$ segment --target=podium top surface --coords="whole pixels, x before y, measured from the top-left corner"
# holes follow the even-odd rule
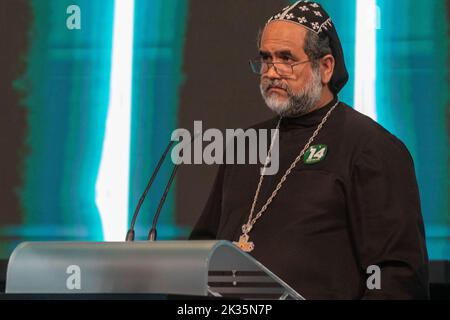
[[[250,296],[260,297],[281,296],[302,299],[301,295],[296,292],[264,266],[248,254],[242,251],[230,242],[223,241],[172,241],[100,242],[23,242],[15,249],[10,258],[7,272],[6,293],[15,293],[148,293],[230,297],[243,298]]]

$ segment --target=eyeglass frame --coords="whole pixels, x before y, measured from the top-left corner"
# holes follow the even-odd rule
[[[258,75],[261,75],[268,72],[272,65],[274,68],[276,73],[281,77],[290,76],[294,73],[294,71],[293,67],[302,64],[310,62],[313,62],[313,60],[309,60],[292,63],[293,64],[282,62],[264,62],[259,58],[255,58],[257,59],[250,59],[249,62],[252,72]],[[291,69],[291,73],[289,74],[280,74],[276,66],[276,64],[290,65]],[[254,68],[253,67],[253,63],[260,63],[262,68],[263,63],[267,65],[267,71],[263,72],[255,72]]]

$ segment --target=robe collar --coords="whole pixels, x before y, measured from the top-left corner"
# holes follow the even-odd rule
[[[304,115],[291,117],[286,117],[281,120],[280,126],[280,130],[285,130],[297,128],[302,127],[306,127],[317,126],[321,122],[323,118],[326,114],[339,99],[335,96],[333,100],[324,106],[309,113]]]

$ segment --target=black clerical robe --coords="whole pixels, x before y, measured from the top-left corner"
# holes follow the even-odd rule
[[[250,254],[272,271],[307,299],[393,299],[428,298],[428,261],[419,196],[412,158],[403,143],[374,121],[343,103],[339,103],[312,144],[327,145],[327,153],[322,161],[312,164],[298,163],[271,204],[249,234],[256,247]],[[261,165],[223,164],[220,168],[211,194],[204,210],[189,239],[219,239],[238,241],[241,234],[241,226],[247,222],[259,178]],[[279,132],[280,168],[277,175],[265,177],[256,207],[255,214],[267,200],[281,177],[304,146],[335,100],[324,107],[299,117],[282,119]],[[378,266],[381,271],[381,289],[367,289],[366,280],[373,272],[367,269],[372,265]],[[276,128],[277,118],[253,127],[271,129]]]

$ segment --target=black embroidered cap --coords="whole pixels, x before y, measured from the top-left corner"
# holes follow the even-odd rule
[[[334,72],[329,84],[331,90],[336,94],[337,94],[348,81],[348,73],[345,64],[342,47],[336,30],[332,21],[327,12],[323,9],[321,5],[315,2],[297,1],[298,2],[284,8],[278,13],[273,16],[268,20],[266,25],[275,21],[288,21],[302,26],[313,32],[322,38],[324,37],[328,37],[332,54],[335,59],[335,65]]]

